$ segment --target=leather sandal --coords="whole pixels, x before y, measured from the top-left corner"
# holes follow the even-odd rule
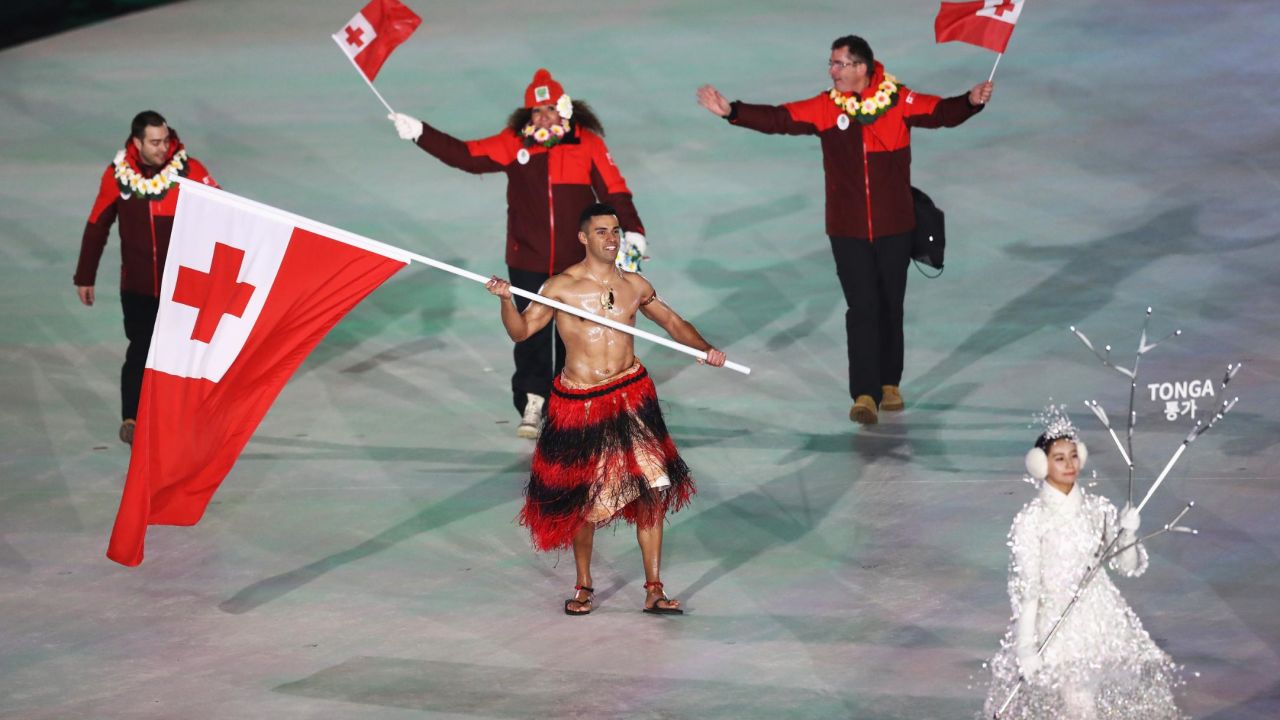
[[[587,615],[591,613],[593,609],[594,591],[592,587],[581,585],[575,585],[575,596],[564,601],[564,611],[566,615],[576,616]],[[570,603],[575,603],[580,606],[590,604],[592,605],[585,610],[570,610]],[[581,600],[577,599],[578,594],[584,590],[588,596],[585,600]]]
[[[684,610],[678,607],[662,607],[657,604],[661,602],[672,602],[663,591],[663,582],[646,582],[644,586],[647,592],[651,587],[659,591],[660,597],[655,600],[653,605],[643,608],[643,612],[652,614],[667,615],[684,615]]]

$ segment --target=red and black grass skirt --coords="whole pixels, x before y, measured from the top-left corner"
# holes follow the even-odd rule
[[[545,421],[536,446],[531,473],[519,522],[530,529],[534,546],[543,551],[571,547],[574,535],[587,522],[601,527],[619,518],[645,529],[661,522],[666,512],[675,512],[688,503],[695,491],[694,482],[669,435],[660,410],[654,386],[644,367],[638,361],[628,373],[606,383],[583,387],[556,376],[545,414]],[[670,485],[661,488],[663,475]]]

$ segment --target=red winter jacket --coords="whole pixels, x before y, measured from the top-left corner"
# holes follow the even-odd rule
[[[134,192],[118,178],[117,167],[128,167],[150,179],[161,170],[141,168],[138,150],[130,139],[112,164],[108,165],[101,178],[99,190],[84,231],[79,259],[73,280],[76,286],[94,286],[100,259],[108,239],[111,225],[118,217],[122,260],[120,286],[121,291],[158,297],[180,187],[173,183],[159,194],[142,194]],[[176,174],[217,187],[217,183],[198,160],[188,157]],[[175,131],[170,129],[170,151],[165,160],[166,167],[179,152],[186,152]]]
[[[474,174],[506,172],[508,210],[506,262],[509,266],[527,271],[557,274],[585,257],[585,249],[577,237],[580,212],[592,203],[602,201],[615,207],[623,231],[644,232],[624,178],[614,163],[602,138],[589,130],[576,126],[564,140],[549,149],[541,146],[526,147],[521,137],[509,129],[482,140],[461,141],[424,123],[423,132],[417,142],[420,147],[448,165]]]
[[[900,84],[896,103],[871,123],[863,126],[853,117],[843,131],[836,122],[844,113],[826,92],[810,99],[774,106],[734,102],[728,119],[732,124],[771,134],[818,135],[821,141],[826,187],[826,234],[835,237],[873,238],[909,232],[915,225],[910,175],[910,127],[955,127],[981,110],[983,106],[971,106],[966,95],[946,99],[914,92]],[[877,61],[871,82],[861,96],[864,100],[874,95],[884,77],[883,66]]]

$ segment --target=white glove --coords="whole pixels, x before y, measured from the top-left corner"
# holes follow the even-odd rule
[[[417,119],[402,113],[393,113],[387,116],[394,124],[399,137],[404,140],[408,140],[416,142],[423,132],[423,123]]]
[[[1036,652],[1038,645],[1038,635],[1036,630],[1038,609],[1038,600],[1034,598],[1026,598],[1022,602],[1016,627],[1015,643],[1016,655],[1020,671],[1023,677],[1029,679],[1041,665],[1041,659]]]
[[[640,261],[646,257],[647,241],[643,234],[632,231],[626,231],[619,246],[615,261],[615,265],[620,269],[627,272],[637,272],[640,268]]]
[[[1138,510],[1127,503],[1120,515],[1119,522],[1120,528],[1124,531],[1135,534],[1140,526],[1140,516]]]
[[[1043,662],[1041,656],[1036,653],[1034,647],[1030,647],[1026,648],[1020,647],[1017,652],[1017,660],[1020,673],[1023,678],[1029,680],[1035,675],[1042,666]]]

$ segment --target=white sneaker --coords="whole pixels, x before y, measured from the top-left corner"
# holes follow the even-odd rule
[[[516,431],[517,437],[528,439],[536,439],[539,434],[543,418],[542,412],[545,401],[545,397],[528,392],[526,407],[521,421]]]

